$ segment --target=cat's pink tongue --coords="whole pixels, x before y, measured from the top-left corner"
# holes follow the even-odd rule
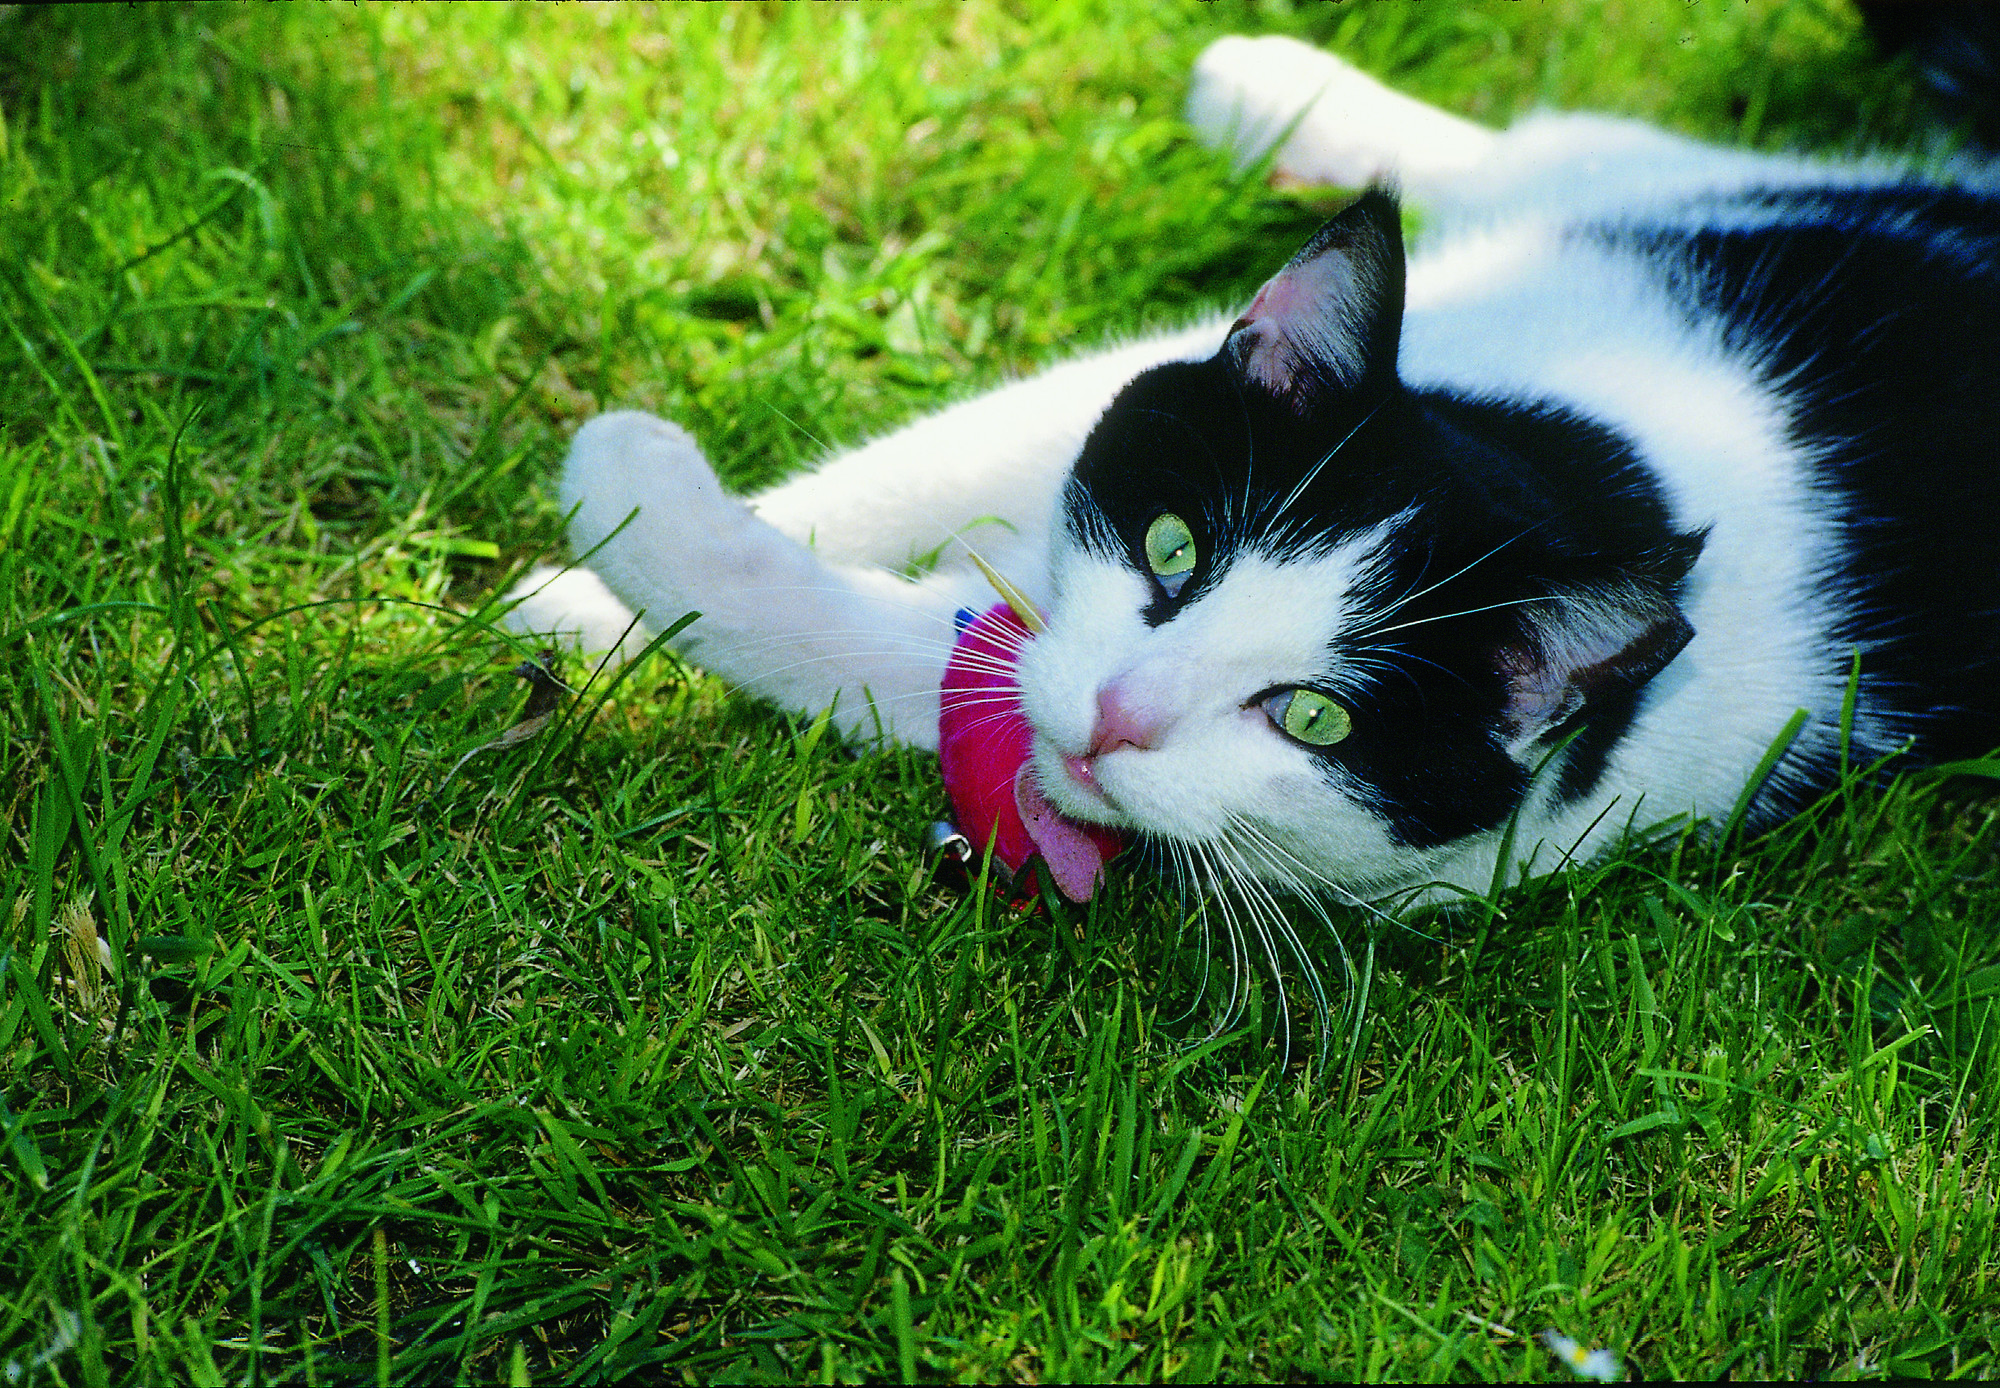
[[[1103,827],[1083,824],[1066,818],[1043,794],[1032,764],[1023,764],[1014,779],[1014,798],[1018,813],[1058,888],[1071,900],[1082,903],[1090,898],[1103,874],[1105,859],[1120,850],[1123,843]]]
[[[1073,901],[1088,901],[1101,878],[1105,861],[1123,848],[1123,839],[1112,830],[1071,820],[1060,813],[1042,792],[1029,759],[1033,735],[1021,710],[1013,672],[1018,650],[1032,635],[1007,606],[1000,603],[965,626],[950,658],[941,688],[939,757],[958,830],[982,853],[991,842],[994,860],[1014,875],[1038,855],[1061,892]]]

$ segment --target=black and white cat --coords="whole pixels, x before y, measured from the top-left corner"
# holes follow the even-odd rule
[[[1755,802],[1765,822],[1798,806],[1848,757],[1861,763],[1907,746],[1928,760],[1985,754],[2000,732],[2000,200],[1886,165],[1839,165],[1710,148],[1626,120],[1543,115],[1496,134],[1394,93],[1322,51],[1268,37],[1219,41],[1200,60],[1188,115],[1202,135],[1252,160],[1283,136],[1277,167],[1297,178],[1354,187],[1389,178],[1425,210],[1429,232],[1406,264],[1396,198],[1371,190],[1317,234],[1243,312],[1076,360],[929,417],[746,502],[728,497],[686,433],[649,415],[610,413],[579,432],[561,483],[583,569],[531,575],[513,623],[612,646],[636,610],[661,623],[700,610],[677,644],[696,663],[783,707],[834,713],[846,733],[935,746],[939,682],[957,609],[993,601],[984,579],[960,558],[906,579],[910,559],[962,534],[1041,606],[1048,622],[1018,663],[1042,790],[1070,816],[1134,830],[1218,875],[1354,900],[1420,887],[1485,890],[1505,844],[1543,870],[1673,816],[1724,817],[1797,709],[1810,716]],[[1842,721],[1856,651],[1859,693]]]

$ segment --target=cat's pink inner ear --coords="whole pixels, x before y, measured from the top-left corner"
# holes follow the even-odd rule
[[[1288,266],[1260,289],[1231,339],[1244,375],[1279,398],[1296,399],[1306,394],[1317,376],[1349,387],[1365,374],[1367,341],[1364,302],[1373,297],[1372,287],[1362,282],[1363,268],[1338,252],[1330,251],[1305,264]]]
[[[1304,413],[1322,387],[1352,388],[1367,380],[1393,379],[1402,317],[1404,268],[1399,209],[1392,194],[1379,188],[1369,191],[1315,234],[1292,260],[1260,290],[1231,333],[1227,348],[1245,379]]]

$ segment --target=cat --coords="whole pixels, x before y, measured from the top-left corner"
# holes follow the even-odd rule
[[[1017,662],[1041,790],[1068,817],[1135,833],[1192,874],[1266,899],[1274,892],[1360,903],[1469,893],[1606,849],[1637,830],[1729,817],[1748,788],[1751,827],[1791,814],[1852,764],[1981,756],[2000,736],[2000,203],[1972,177],[1921,178],[1890,162],[1833,163],[1709,147],[1626,119],[1542,114],[1495,132],[1398,94],[1326,52],[1284,38],[1226,38],[1198,60],[1187,114],[1202,138],[1296,180],[1368,189],[1315,235],[1242,310],[1085,356],[944,410],[745,501],[729,496],[684,430],[635,411],[594,418],[576,436],[560,486],[580,567],[529,576],[511,621],[629,654],[645,630],[699,610],[675,644],[692,661],[783,708],[831,716],[844,735],[933,747],[954,612],[994,601],[962,541],[1026,591],[1047,622]],[[1427,232],[1406,261],[1400,201],[1422,206]]]

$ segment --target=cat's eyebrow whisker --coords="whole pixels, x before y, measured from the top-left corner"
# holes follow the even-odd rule
[[[1221,500],[1221,513],[1212,520],[1213,529],[1218,536],[1230,534],[1240,525],[1246,529],[1250,518],[1248,510],[1250,492],[1247,473],[1241,515],[1237,514],[1232,495],[1224,494]],[[1205,434],[1193,428],[1187,420],[1168,411],[1147,407],[1135,409],[1133,413],[1165,419],[1193,437],[1220,472],[1221,458]]]
[[[1177,426],[1196,440],[1207,454],[1212,462],[1221,462],[1214,447],[1203,432],[1195,428],[1189,421],[1178,415],[1167,411],[1149,407],[1134,408],[1133,413],[1165,419]]]
[[[1556,518],[1549,516],[1526,527],[1446,577],[1403,597],[1375,615],[1374,620],[1380,621],[1393,615],[1407,605],[1455,580]]]
[[[1372,420],[1383,406],[1379,404],[1372,409],[1338,442],[1317,462],[1310,468],[1283,501],[1274,508],[1267,507],[1260,513],[1274,519],[1282,516],[1315,479],[1317,475],[1345,446],[1364,427]]]
[[[1342,662],[1359,669],[1375,671],[1379,674],[1393,674],[1407,681],[1427,708],[1427,700],[1423,687],[1411,672],[1377,651],[1402,656],[1429,665],[1466,683],[1457,673],[1423,657],[1393,648],[1384,647],[1342,653]]]
[[[1243,395],[1242,384],[1236,373],[1230,372],[1228,378],[1232,392],[1243,420],[1245,439],[1245,476],[1241,506],[1246,531],[1256,514],[1253,508],[1255,454],[1254,449],[1255,433],[1248,407]]]
[[[1470,688],[1473,684],[1463,674],[1415,653],[1393,646],[1365,648],[1362,652],[1348,653],[1345,658],[1357,666],[1395,673],[1409,682],[1418,695],[1420,703],[1428,707],[1427,696],[1422,685],[1411,672],[1400,665],[1392,657],[1426,665]]]
[[[1505,601],[1418,619],[1385,627],[1373,627],[1355,633],[1355,637],[1370,639],[1393,632],[1408,629],[1454,618],[1513,607],[1546,603],[1558,603],[1563,600],[1553,594]]]
[[[1226,375],[1243,424],[1245,457],[1245,475],[1241,507],[1243,529],[1246,535],[1260,512],[1252,507],[1254,489],[1255,455],[1255,430],[1248,406],[1243,394],[1242,384],[1236,373],[1231,372]]]

